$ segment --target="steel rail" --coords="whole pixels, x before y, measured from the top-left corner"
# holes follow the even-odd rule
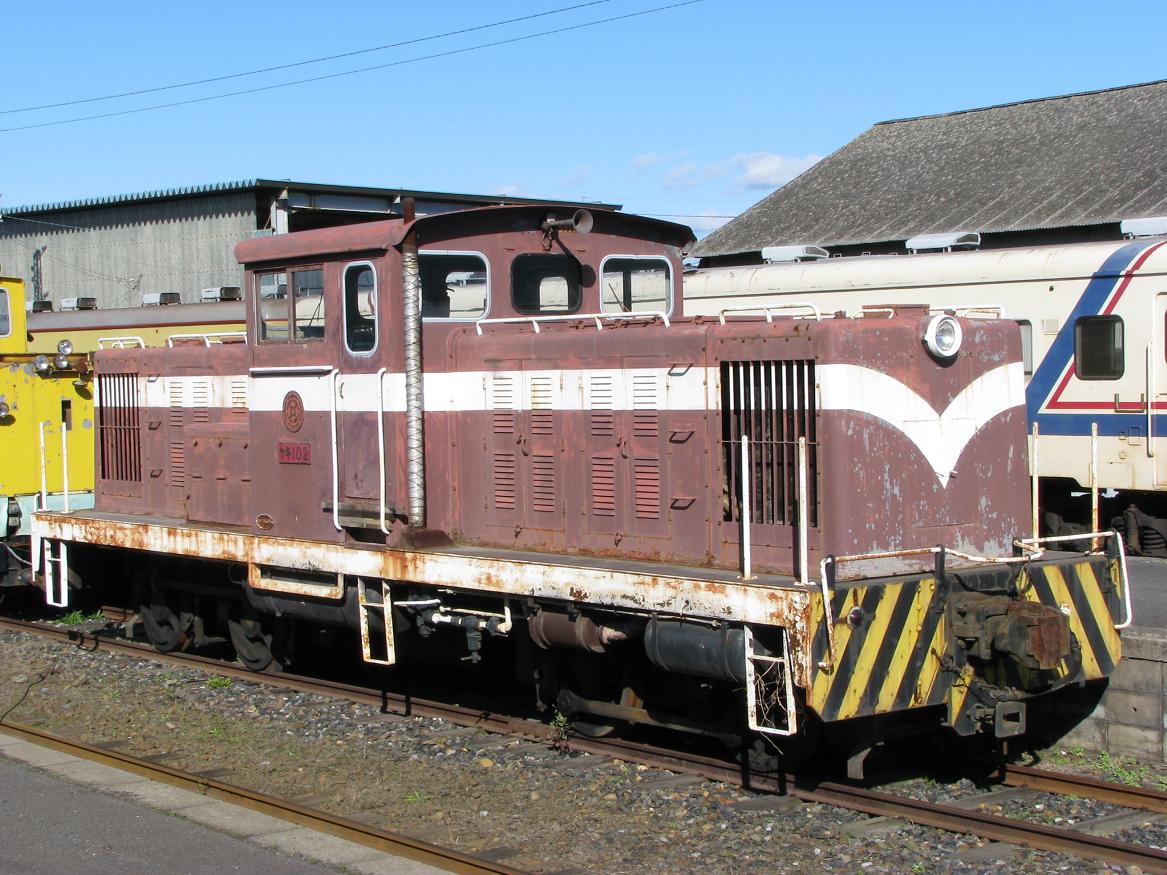
[[[1009,764],[1001,768],[1002,782],[1009,786],[1024,787],[1041,791],[1090,799],[1135,809],[1140,809],[1167,814],[1167,793],[1148,788],[1116,784],[1076,774],[1052,772],[1025,766]]]
[[[561,732],[540,722],[334,682],[283,674],[257,673],[213,659],[189,654],[161,653],[146,645],[28,622],[0,619],[0,627],[84,644],[89,643],[174,664],[196,665],[221,674],[293,690],[341,697],[382,708],[387,713],[440,717],[458,725],[546,741],[566,750],[628,761],[720,781],[758,792],[783,793],[807,802],[824,803],[877,816],[891,817],[942,830],[1123,865],[1137,865],[1147,872],[1167,872],[1167,852],[1058,828],[832,782],[816,782],[797,775],[781,773],[757,773],[727,760],[689,752],[657,747],[619,738],[562,737]],[[1089,779],[1067,780],[1064,785],[1074,790],[1053,789],[1056,776],[1011,765],[1012,776],[1017,780],[1046,781],[1050,791],[1092,798],[1124,806],[1158,811],[1161,794]]]
[[[388,831],[334,814],[300,805],[294,802],[204,776],[189,773],[116,751],[71,740],[20,724],[0,719],[0,730],[25,741],[128,772],[156,781],[214,798],[387,853],[459,873],[494,873],[498,875],[522,875],[523,871]]]

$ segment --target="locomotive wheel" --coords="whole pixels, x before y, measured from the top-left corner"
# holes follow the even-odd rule
[[[189,622],[180,611],[175,610],[178,606],[177,596],[155,591],[150,594],[147,600],[140,603],[139,612],[148,640],[159,652],[169,652],[186,649],[190,642],[187,632]]]
[[[250,670],[258,672],[268,670],[278,672],[283,670],[285,661],[285,636],[274,627],[274,622],[265,621],[252,614],[229,618],[228,625],[230,640],[240,661]]]

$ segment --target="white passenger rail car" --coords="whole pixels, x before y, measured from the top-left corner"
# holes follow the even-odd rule
[[[1018,321],[1021,331],[1033,465],[1041,490],[1044,530],[1049,533],[1071,532],[1098,516],[1103,525],[1119,516],[1131,546],[1147,554],[1167,554],[1167,237],[1011,249],[829,258],[754,266],[699,269],[685,274],[685,314],[717,316],[732,308],[757,307],[759,315],[795,317],[813,310],[790,309],[790,304],[808,304],[822,312],[847,311],[926,300],[936,309]]]

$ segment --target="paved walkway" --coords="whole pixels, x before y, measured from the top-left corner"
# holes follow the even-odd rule
[[[89,875],[120,875],[137,872],[177,875],[233,872],[270,875],[316,875],[320,873],[353,872],[368,875],[430,875],[443,870],[383,853],[234,805],[0,734],[0,847],[4,848],[0,871],[22,875],[58,875],[63,872],[83,872]]]

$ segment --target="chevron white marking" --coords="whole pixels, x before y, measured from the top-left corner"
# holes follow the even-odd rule
[[[934,471],[942,486],[946,487],[965,448],[979,430],[998,415],[1025,403],[1022,363],[1016,362],[999,367],[980,376],[957,395],[943,412],[938,413],[913,390],[890,375],[857,365],[820,365],[816,371],[820,392],[820,409],[858,411],[878,418],[905,434],[918,448]]]

